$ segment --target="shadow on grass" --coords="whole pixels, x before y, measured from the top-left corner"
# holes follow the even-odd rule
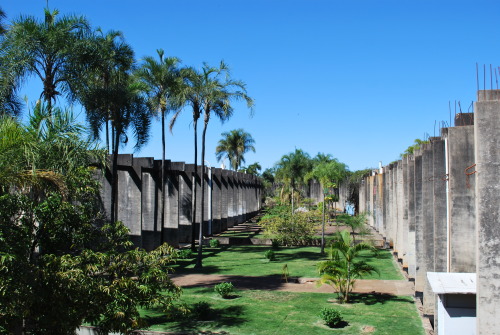
[[[366,305],[384,304],[389,301],[394,302],[405,302],[413,304],[413,300],[409,298],[401,297],[393,295],[380,293],[351,293],[349,296],[349,303],[362,303]]]
[[[179,318],[174,321],[166,316],[148,317],[145,320],[151,325],[164,325],[166,331],[175,332],[202,334],[212,334],[212,332],[205,329],[210,328],[215,328],[213,329],[228,327],[232,327],[241,325],[248,321],[248,320],[242,316],[245,314],[244,306],[236,305],[218,308],[211,308],[209,314],[204,316],[202,322],[199,318],[189,315]],[[220,332],[216,334],[226,334]]]

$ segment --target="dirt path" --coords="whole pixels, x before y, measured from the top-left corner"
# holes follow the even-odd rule
[[[304,292],[333,293],[332,286],[326,285],[318,287],[315,282],[316,278],[289,278],[288,283],[283,280],[280,276],[266,276],[258,277],[244,276],[222,275],[186,274],[177,274],[172,276],[175,284],[184,287],[196,287],[211,286],[223,282],[230,282],[234,285],[236,289],[245,289],[268,290],[296,292]],[[405,280],[357,280],[354,287],[353,292],[358,293],[375,293],[397,295],[414,295],[414,288],[413,283]]]

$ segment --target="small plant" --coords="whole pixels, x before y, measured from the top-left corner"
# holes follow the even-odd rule
[[[193,257],[193,251],[190,249],[182,249],[178,251],[178,258],[181,259],[188,259]]]
[[[214,289],[222,298],[227,299],[231,297],[234,291],[234,287],[232,283],[228,282],[222,282],[224,283],[217,284]]]
[[[323,308],[320,313],[320,317],[322,318],[326,325],[327,325],[332,328],[337,327],[338,327],[343,320],[342,316],[341,316],[340,312],[332,308]]]
[[[270,261],[274,261],[276,257],[275,254],[276,253],[272,250],[267,250],[265,253],[265,257]]]
[[[201,301],[199,302],[198,302],[193,305],[191,313],[193,317],[197,320],[204,321],[210,320],[212,316],[213,312],[213,310],[211,307],[210,303],[209,303],[205,301]]]
[[[220,241],[216,239],[212,239],[209,241],[210,247],[214,248],[218,248],[220,245]]]

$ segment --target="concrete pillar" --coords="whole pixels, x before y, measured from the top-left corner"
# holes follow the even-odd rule
[[[222,224],[221,220],[222,216],[221,210],[222,190],[222,180],[221,182],[222,174],[222,170],[219,168],[212,168],[212,185],[213,189],[212,196],[212,230],[213,234],[217,234],[222,232]]]
[[[376,178],[376,207],[375,218],[379,231],[382,235],[386,235],[386,230],[383,213],[384,213],[384,181],[385,173],[380,173],[375,176]]]
[[[229,208],[228,203],[229,205],[228,192],[229,188],[228,175],[228,170],[221,170],[221,204],[220,202],[221,210],[221,231],[226,231],[228,227],[228,216]]]
[[[477,259],[477,334],[498,334],[500,327],[500,207],[500,184],[499,180],[500,158],[500,90],[478,91],[478,100],[474,105],[475,115],[475,167],[469,170],[469,173],[478,172],[469,176],[469,183],[475,182],[476,189],[477,227],[477,244],[478,248]]]
[[[194,164],[184,164],[183,168],[179,177],[179,230],[178,232],[179,242],[184,243],[190,243],[192,231],[191,232],[192,220],[192,174],[194,170]]]
[[[161,244],[161,235],[162,231],[161,222],[161,214],[159,210],[161,201],[161,177],[157,178],[159,172],[158,167],[161,167],[161,163],[156,165],[153,158],[134,158],[133,161],[134,173],[140,176],[141,184],[141,199],[140,197],[142,229],[141,231],[142,241],[142,247],[147,250],[153,250]],[[122,190],[122,192],[129,192],[129,190]],[[170,162],[166,162],[167,167]]]
[[[129,228],[131,241],[137,246],[142,246],[142,235],[141,212],[141,180],[132,167],[133,159],[132,155],[118,155],[118,191],[117,200],[118,206],[117,221],[122,221],[125,226]]]
[[[424,314],[433,316],[435,299],[432,289],[428,283],[427,278],[427,272],[434,272],[434,229],[433,206],[433,185],[434,181],[433,172],[433,155],[432,144],[430,143],[423,146],[422,159],[422,202],[423,248],[423,261],[420,266],[423,274],[423,278],[419,278],[423,281],[423,302]]]
[[[448,180],[448,176],[446,175],[445,142],[441,137],[431,142],[433,153],[433,209],[434,231],[434,272],[447,272],[447,196],[446,192]]]
[[[426,278],[425,267],[425,255],[424,246],[425,242],[424,237],[423,212],[424,211],[423,204],[423,196],[422,192],[423,184],[422,176],[423,170],[423,149],[419,149],[414,156],[415,167],[414,170],[414,193],[415,203],[414,201],[415,209],[415,257],[416,261],[415,265],[416,269],[415,282],[415,292],[422,295]]]
[[[415,279],[416,275],[416,217],[415,209],[416,211],[415,200],[415,161],[414,156],[408,156],[407,180],[408,186],[408,196],[407,200],[408,208],[408,232],[406,238],[408,239],[402,242],[407,246],[407,256],[405,260],[407,263],[402,265],[407,267],[408,271],[408,277],[411,279]]]
[[[230,228],[234,226],[235,222],[235,191],[234,172],[232,171],[227,171],[227,180],[228,184],[227,199],[228,212],[227,221],[227,228]]]
[[[384,229],[385,233],[383,235],[388,243],[391,239],[391,235],[392,233],[391,229],[392,223],[392,197],[393,195],[391,191],[392,187],[392,177],[393,175],[391,165],[384,167],[383,190],[384,188],[383,195],[383,204],[384,204],[382,213],[384,225]]]
[[[378,230],[378,228],[375,224],[375,220],[374,219],[376,210],[374,204],[374,198],[375,200],[374,193],[376,192],[375,185],[375,178],[373,175],[368,177],[369,184],[368,188],[369,190],[368,209],[369,213],[368,220],[369,225],[373,227]]]
[[[165,225],[163,228],[163,241],[175,247],[179,246],[180,236],[179,238],[180,226],[180,220],[182,208],[182,201],[180,185],[181,185],[184,171],[185,164],[182,162],[170,162],[170,163],[167,175],[166,196],[166,202]]]
[[[449,188],[449,245],[450,249],[449,256],[449,272],[474,272],[476,267],[476,245],[475,240],[470,236],[475,236],[476,232],[475,223],[475,178],[470,178],[469,186],[467,183],[467,177],[465,173],[465,169],[474,164],[474,126],[449,127],[447,137],[448,152]]]
[[[403,242],[403,231],[407,232],[407,224],[406,226],[406,231],[403,218],[405,209],[407,214],[407,208],[405,200],[405,190],[406,176],[405,176],[407,164],[406,165],[406,159],[398,161],[397,170],[396,175],[393,176],[394,188],[394,195],[396,199],[396,210],[397,212],[395,218],[396,219],[395,226],[395,231],[394,252],[397,253],[399,259],[403,260],[404,250],[405,250]]]

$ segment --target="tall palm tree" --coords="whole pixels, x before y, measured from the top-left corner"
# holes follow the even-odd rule
[[[8,69],[5,55],[0,51],[0,115],[8,115],[16,117],[20,115],[22,106],[16,94],[15,75]],[[3,37],[7,31],[7,29],[3,21],[6,17],[5,13],[0,7],[0,50],[4,49],[3,42]]]
[[[82,69],[83,75],[81,80],[74,84],[74,93],[71,98],[79,101],[85,107],[87,119],[94,137],[96,139],[100,138],[100,133],[104,124],[105,128],[106,149],[111,153],[110,146],[109,124],[111,121],[110,101],[101,99],[108,94],[111,86],[114,74],[120,72],[126,72],[131,70],[134,61],[133,50],[125,41],[121,32],[112,30],[104,34],[99,28],[89,41],[92,46],[92,56],[89,64],[86,68]],[[112,142],[111,148],[115,147]]]
[[[81,53],[88,50],[84,46],[91,32],[88,22],[84,17],[68,16],[57,18],[59,11],[45,9],[45,20],[41,22],[32,16],[22,17],[14,21],[4,36],[2,47],[2,57],[9,72],[13,74],[17,82],[21,82],[33,74],[42,81],[43,89],[41,94],[50,113],[53,103],[59,95],[66,94],[71,91],[71,85],[79,76],[78,69],[85,58]]]
[[[159,62],[152,57],[145,57],[141,66],[136,72],[136,76],[144,85],[148,99],[148,105],[152,113],[161,118],[162,134],[162,160],[161,187],[162,191],[161,202],[161,226],[164,227],[165,215],[164,211],[165,201],[165,194],[166,192],[165,183],[165,117],[169,109],[179,109],[177,96],[181,85],[181,79],[178,67],[179,59],[175,57],[164,57],[164,51],[158,48],[157,52],[159,57]]]
[[[216,148],[216,157],[218,162],[223,158],[228,158],[230,166],[233,170],[237,171],[241,164],[245,162],[244,154],[251,150],[251,151],[255,152],[254,142],[255,142],[251,135],[240,128],[241,129],[231,130],[231,131],[222,133],[223,138],[219,140],[218,144]]]
[[[201,184],[202,188],[201,203],[201,219],[199,233],[198,258],[197,258],[196,267],[202,267],[202,247],[204,212],[204,187],[205,157],[205,141],[208,124],[213,113],[223,122],[229,118],[233,112],[232,101],[243,100],[246,102],[248,108],[252,108],[254,103],[252,99],[247,95],[244,82],[233,80],[230,77],[229,69],[225,63],[221,61],[218,67],[212,67],[204,63],[201,72],[191,67],[184,70],[184,74],[186,82],[183,95],[188,104],[190,104],[193,110],[193,120],[195,131],[195,168],[197,171],[197,132],[196,128],[197,122],[203,112],[204,118],[204,126],[202,136],[201,172]],[[194,209],[193,218],[196,218],[196,191],[194,191]],[[196,190],[196,171],[193,189]],[[174,115],[173,122],[176,119],[178,112]]]
[[[7,30],[2,21],[6,18],[6,15],[2,8],[0,8],[0,36],[4,35],[6,31]]]

